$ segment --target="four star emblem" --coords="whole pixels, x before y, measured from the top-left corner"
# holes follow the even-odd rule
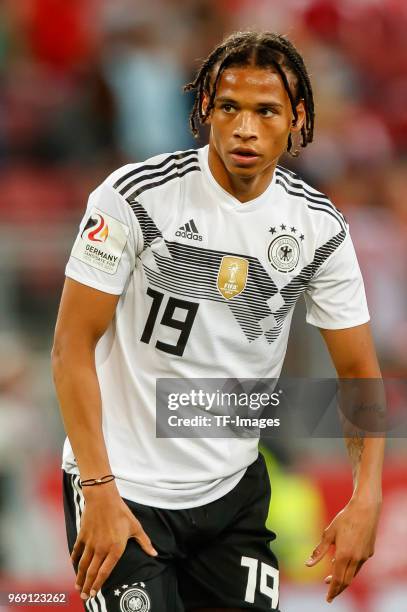
[[[273,235],[277,233],[278,229],[275,228],[278,226],[271,226],[268,231]],[[294,226],[289,226],[289,230],[292,234],[296,234],[299,230]],[[283,223],[282,222],[279,226],[282,232],[283,231],[287,231],[287,224]],[[305,238],[304,233],[300,233],[299,238],[302,242]]]
[[[134,587],[139,585],[143,588],[145,588],[145,583],[143,582],[137,582],[130,585]],[[114,595],[118,597],[120,597],[122,593],[122,591],[118,588],[114,590]],[[129,588],[129,585],[125,584],[124,583],[121,587],[122,590],[125,590]]]

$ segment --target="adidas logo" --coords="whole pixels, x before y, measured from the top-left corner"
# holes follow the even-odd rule
[[[200,241],[202,241],[202,236],[200,235],[193,219],[190,220],[190,221],[179,227],[174,236]]]

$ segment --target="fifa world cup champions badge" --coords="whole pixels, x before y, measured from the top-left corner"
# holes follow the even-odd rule
[[[243,292],[246,286],[249,262],[243,258],[228,256],[224,256],[222,259],[218,274],[217,284],[217,288],[224,298],[230,299],[238,295]]]

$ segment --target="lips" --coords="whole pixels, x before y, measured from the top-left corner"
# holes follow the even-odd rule
[[[248,148],[242,147],[238,147],[233,149],[230,154],[233,160],[237,165],[242,166],[246,166],[253,165],[259,158],[259,154],[255,150]]]
[[[245,157],[259,157],[258,153],[254,150],[249,148],[239,147],[234,149],[233,149],[231,153],[233,155],[237,155]]]

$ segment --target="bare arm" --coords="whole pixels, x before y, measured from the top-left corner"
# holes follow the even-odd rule
[[[352,499],[325,530],[321,542],[314,551],[307,565],[313,566],[324,557],[331,545],[335,545],[335,556],[332,576],[327,576],[326,581],[330,586],[327,598],[329,602],[347,587],[362,565],[374,553],[374,545],[382,498],[382,471],[385,441],[379,437],[365,437],[356,432],[345,439],[345,441],[352,466],[354,485]],[[321,330],[336,369],[339,378],[359,378],[380,379],[381,375],[374,347],[369,324],[339,330]]]
[[[54,346],[52,352],[52,364],[55,384],[65,429],[71,444],[79,469],[82,480],[99,477],[111,473],[111,469],[102,432],[102,419],[100,390],[95,367],[95,352],[96,344],[107,328],[114,315],[119,296],[98,291],[68,278],[63,290],[55,332]]]
[[[57,322],[52,357],[53,374],[64,425],[79,468],[81,480],[101,477],[112,472],[102,430],[102,410],[100,389],[95,366],[95,351],[96,345],[113,318],[119,297],[94,289],[67,278],[63,292]],[[146,553],[152,555],[156,554],[147,535],[121,498],[114,481],[107,484],[83,488],[85,507],[78,536],[71,557],[74,564],[78,566],[76,583],[84,598],[99,590],[122,554],[129,537],[134,537]]]
[[[336,369],[339,379],[353,378],[380,379],[381,374],[374,346],[369,324],[365,324],[357,327],[341,330],[321,330]],[[381,501],[381,481],[384,451],[384,438],[364,437],[354,435],[350,437],[345,437],[345,441],[352,467],[355,496],[365,497]],[[371,408],[380,409],[378,402],[380,398],[376,397],[371,397]]]

